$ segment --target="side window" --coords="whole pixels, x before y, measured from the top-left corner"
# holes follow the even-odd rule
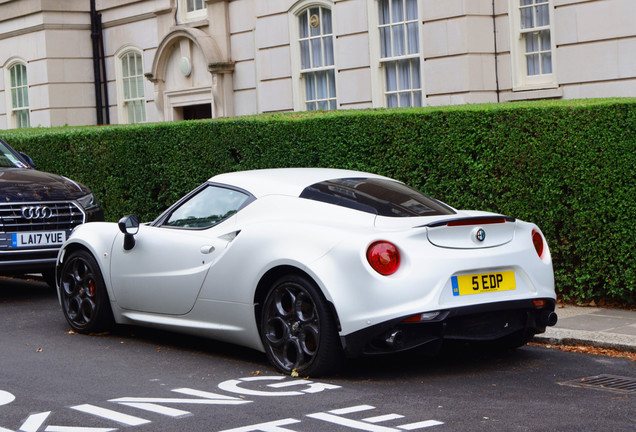
[[[21,60],[14,60],[5,66],[5,86],[7,97],[7,112],[9,123],[9,127],[14,128],[25,128],[30,127],[30,112],[28,92],[27,68],[26,63]]]
[[[403,107],[422,106],[423,102],[421,75],[418,8],[418,0],[378,0],[378,23],[380,50],[380,62],[383,69],[385,107]]]
[[[293,36],[297,43],[297,51],[299,55],[298,68],[295,72],[298,78],[298,92],[302,95],[301,110],[337,110],[336,81],[336,73],[334,55],[334,38],[332,22],[332,13],[330,8],[318,5],[314,5],[299,11],[295,15],[297,34]]]
[[[174,210],[163,224],[164,226],[188,228],[206,228],[214,226],[237,212],[244,205],[250,200],[250,196],[240,191],[209,185],[191,197]]]
[[[511,33],[513,40],[511,44],[512,52],[514,90],[552,87],[556,87],[556,79],[553,66],[555,61],[554,57],[555,49],[552,25],[552,7],[551,0],[510,0],[511,26]]]
[[[119,123],[138,123],[146,121],[146,102],[144,92],[144,84],[143,61],[141,50],[129,47],[117,55],[116,77],[117,81],[118,95]]]

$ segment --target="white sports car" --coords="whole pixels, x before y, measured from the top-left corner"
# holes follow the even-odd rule
[[[536,225],[498,214],[456,210],[397,181],[369,173],[330,169],[297,168],[238,172],[216,175],[181,199],[151,223],[140,225],[137,216],[126,216],[116,223],[93,222],[77,227],[59,252],[57,266],[58,296],[68,323],[78,333],[100,332],[115,323],[159,327],[222,340],[264,351],[280,372],[316,375],[330,373],[345,357],[394,352],[421,347],[436,352],[443,340],[494,341],[509,347],[520,346],[556,322],[554,281],[550,252],[541,231]]]

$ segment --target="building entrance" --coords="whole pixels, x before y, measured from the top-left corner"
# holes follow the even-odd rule
[[[205,104],[193,105],[183,107],[183,120],[187,120],[206,119],[212,118],[212,108],[210,103]]]

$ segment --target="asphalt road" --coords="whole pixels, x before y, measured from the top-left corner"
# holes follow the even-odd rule
[[[534,345],[501,354],[462,346],[432,359],[412,354],[350,361],[339,375],[326,378],[295,379],[275,373],[261,353],[218,342],[157,331],[127,327],[108,334],[87,336],[70,333],[53,291],[43,284],[0,279],[0,431],[51,432],[103,431],[263,431],[267,432],[356,431],[382,432],[412,430],[457,431],[633,431],[636,420],[636,394],[580,386],[582,379],[605,374],[636,380],[636,364],[627,359],[563,352]]]

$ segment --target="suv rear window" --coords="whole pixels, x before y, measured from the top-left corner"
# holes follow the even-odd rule
[[[330,180],[314,184],[308,187],[301,193],[299,197],[346,207],[381,216],[394,217],[408,217],[445,215],[456,214],[451,208],[432,198],[399,182],[384,179],[366,178],[348,178]]]

